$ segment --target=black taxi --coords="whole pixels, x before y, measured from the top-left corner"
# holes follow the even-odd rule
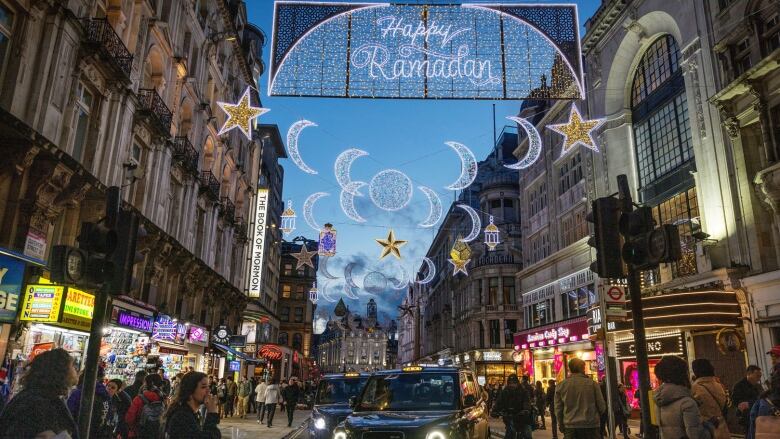
[[[317,387],[314,403],[309,424],[309,435],[311,439],[331,439],[334,427],[346,418],[352,411],[349,405],[349,400],[359,395],[370,374],[353,372],[351,373],[329,374],[321,378]]]
[[[489,439],[488,411],[473,371],[451,367],[433,367],[411,366],[400,369],[374,372],[366,383],[360,396],[351,401],[354,410],[334,431],[332,439]]]

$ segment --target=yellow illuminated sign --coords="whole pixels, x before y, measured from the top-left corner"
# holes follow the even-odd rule
[[[57,322],[59,318],[63,295],[65,287],[54,285],[33,284],[26,286],[20,319],[23,321],[46,322]]]
[[[423,370],[423,367],[419,366],[407,366],[409,367],[405,367],[401,370],[404,372],[418,372]]]
[[[63,309],[62,315],[59,321],[60,325],[75,329],[89,331],[91,327],[95,303],[95,296],[80,290],[73,288],[68,288]]]

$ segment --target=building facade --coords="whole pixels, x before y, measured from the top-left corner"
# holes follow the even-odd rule
[[[180,322],[181,342],[195,325],[207,331],[222,324],[236,332],[246,300],[244,292],[248,234],[247,224],[257,184],[261,145],[245,138],[235,130],[221,136],[217,134],[226,117],[216,101],[234,102],[263,71],[262,57],[263,33],[247,23],[243,2],[210,1],[186,2],[135,2],[70,0],[58,2],[0,2],[3,20],[0,55],[0,151],[4,159],[0,171],[0,243],[5,257],[25,263],[21,284],[42,283],[49,275],[45,267],[55,244],[75,245],[81,223],[101,219],[107,186],[121,186],[123,209],[139,213],[145,234],[138,245],[145,258],[135,265],[133,285],[126,303],[142,315],[152,308],[166,324]],[[23,361],[34,347],[28,340],[49,341],[53,347],[67,344],[77,358],[85,348],[86,338],[59,330],[58,323],[30,325],[13,317],[3,323],[2,350]],[[185,343],[175,349],[177,358],[204,354],[203,340],[189,351]],[[23,335],[7,350],[4,346],[11,332]],[[252,92],[253,105],[260,105],[259,95]]]
[[[352,371],[357,372],[370,372],[387,368],[387,346],[388,338],[386,329],[379,323],[377,316],[377,306],[374,300],[370,299],[366,306],[366,315],[362,316],[351,312],[341,298],[334,309],[335,319],[329,320],[323,333],[319,335],[317,350],[318,355],[317,362],[318,369],[322,373],[335,373]]]

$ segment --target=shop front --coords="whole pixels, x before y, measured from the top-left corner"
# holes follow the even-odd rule
[[[17,316],[22,297],[22,287],[25,283],[25,273],[28,266],[45,266],[44,262],[1,248],[0,249],[0,362],[5,358],[9,339],[11,335],[12,325],[15,321]]]
[[[275,378],[281,380],[287,379],[290,376],[285,374],[287,372],[285,367],[287,364],[286,358],[287,358],[285,350],[289,351],[289,348],[274,344],[263,344],[258,346],[256,357],[259,359],[263,359],[266,361],[263,372],[262,378],[267,379]]]
[[[188,353],[185,359],[184,365],[188,371],[192,370],[205,373],[208,369],[208,357],[206,350],[209,344],[209,331],[204,327],[192,324],[186,325],[187,329],[187,335],[185,345]]]
[[[158,314],[155,319],[152,329],[152,345],[147,362],[163,369],[165,373],[165,377],[171,379],[178,373],[186,370],[186,360],[189,354],[185,344],[187,333],[187,325],[181,323],[176,319],[164,314]]]
[[[585,374],[597,381],[599,368],[597,360],[595,344],[591,343],[588,333],[587,316],[581,316],[576,318],[534,328],[516,333],[514,337],[515,346],[523,371],[530,376],[532,381],[541,381],[545,387],[553,379],[559,382],[565,378],[568,361],[575,357],[584,360],[586,365]]]
[[[77,370],[81,369],[84,360],[94,308],[94,295],[74,288],[51,284],[47,279],[40,279],[38,284],[26,284],[21,307],[20,320],[32,323],[25,336],[19,358],[29,361],[39,353],[56,348],[64,348],[74,359]]]
[[[131,300],[113,299],[101,346],[101,356],[104,360],[106,365],[106,376],[110,379],[116,378],[121,379],[126,383],[133,383],[136,372],[148,368],[147,358],[151,347],[151,338],[154,322],[154,311],[141,306]]]
[[[516,362],[511,349],[491,349],[487,350],[475,350],[453,356],[452,363],[456,366],[461,366],[470,368],[476,375],[480,385],[502,385],[506,383],[507,378],[511,375],[522,375],[522,371],[520,363]]]

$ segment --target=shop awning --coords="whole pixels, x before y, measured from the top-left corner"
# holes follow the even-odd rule
[[[212,343],[213,346],[227,354],[232,355],[242,360],[248,360],[254,360],[248,357],[243,353],[226,345],[221,344],[217,343]]]

